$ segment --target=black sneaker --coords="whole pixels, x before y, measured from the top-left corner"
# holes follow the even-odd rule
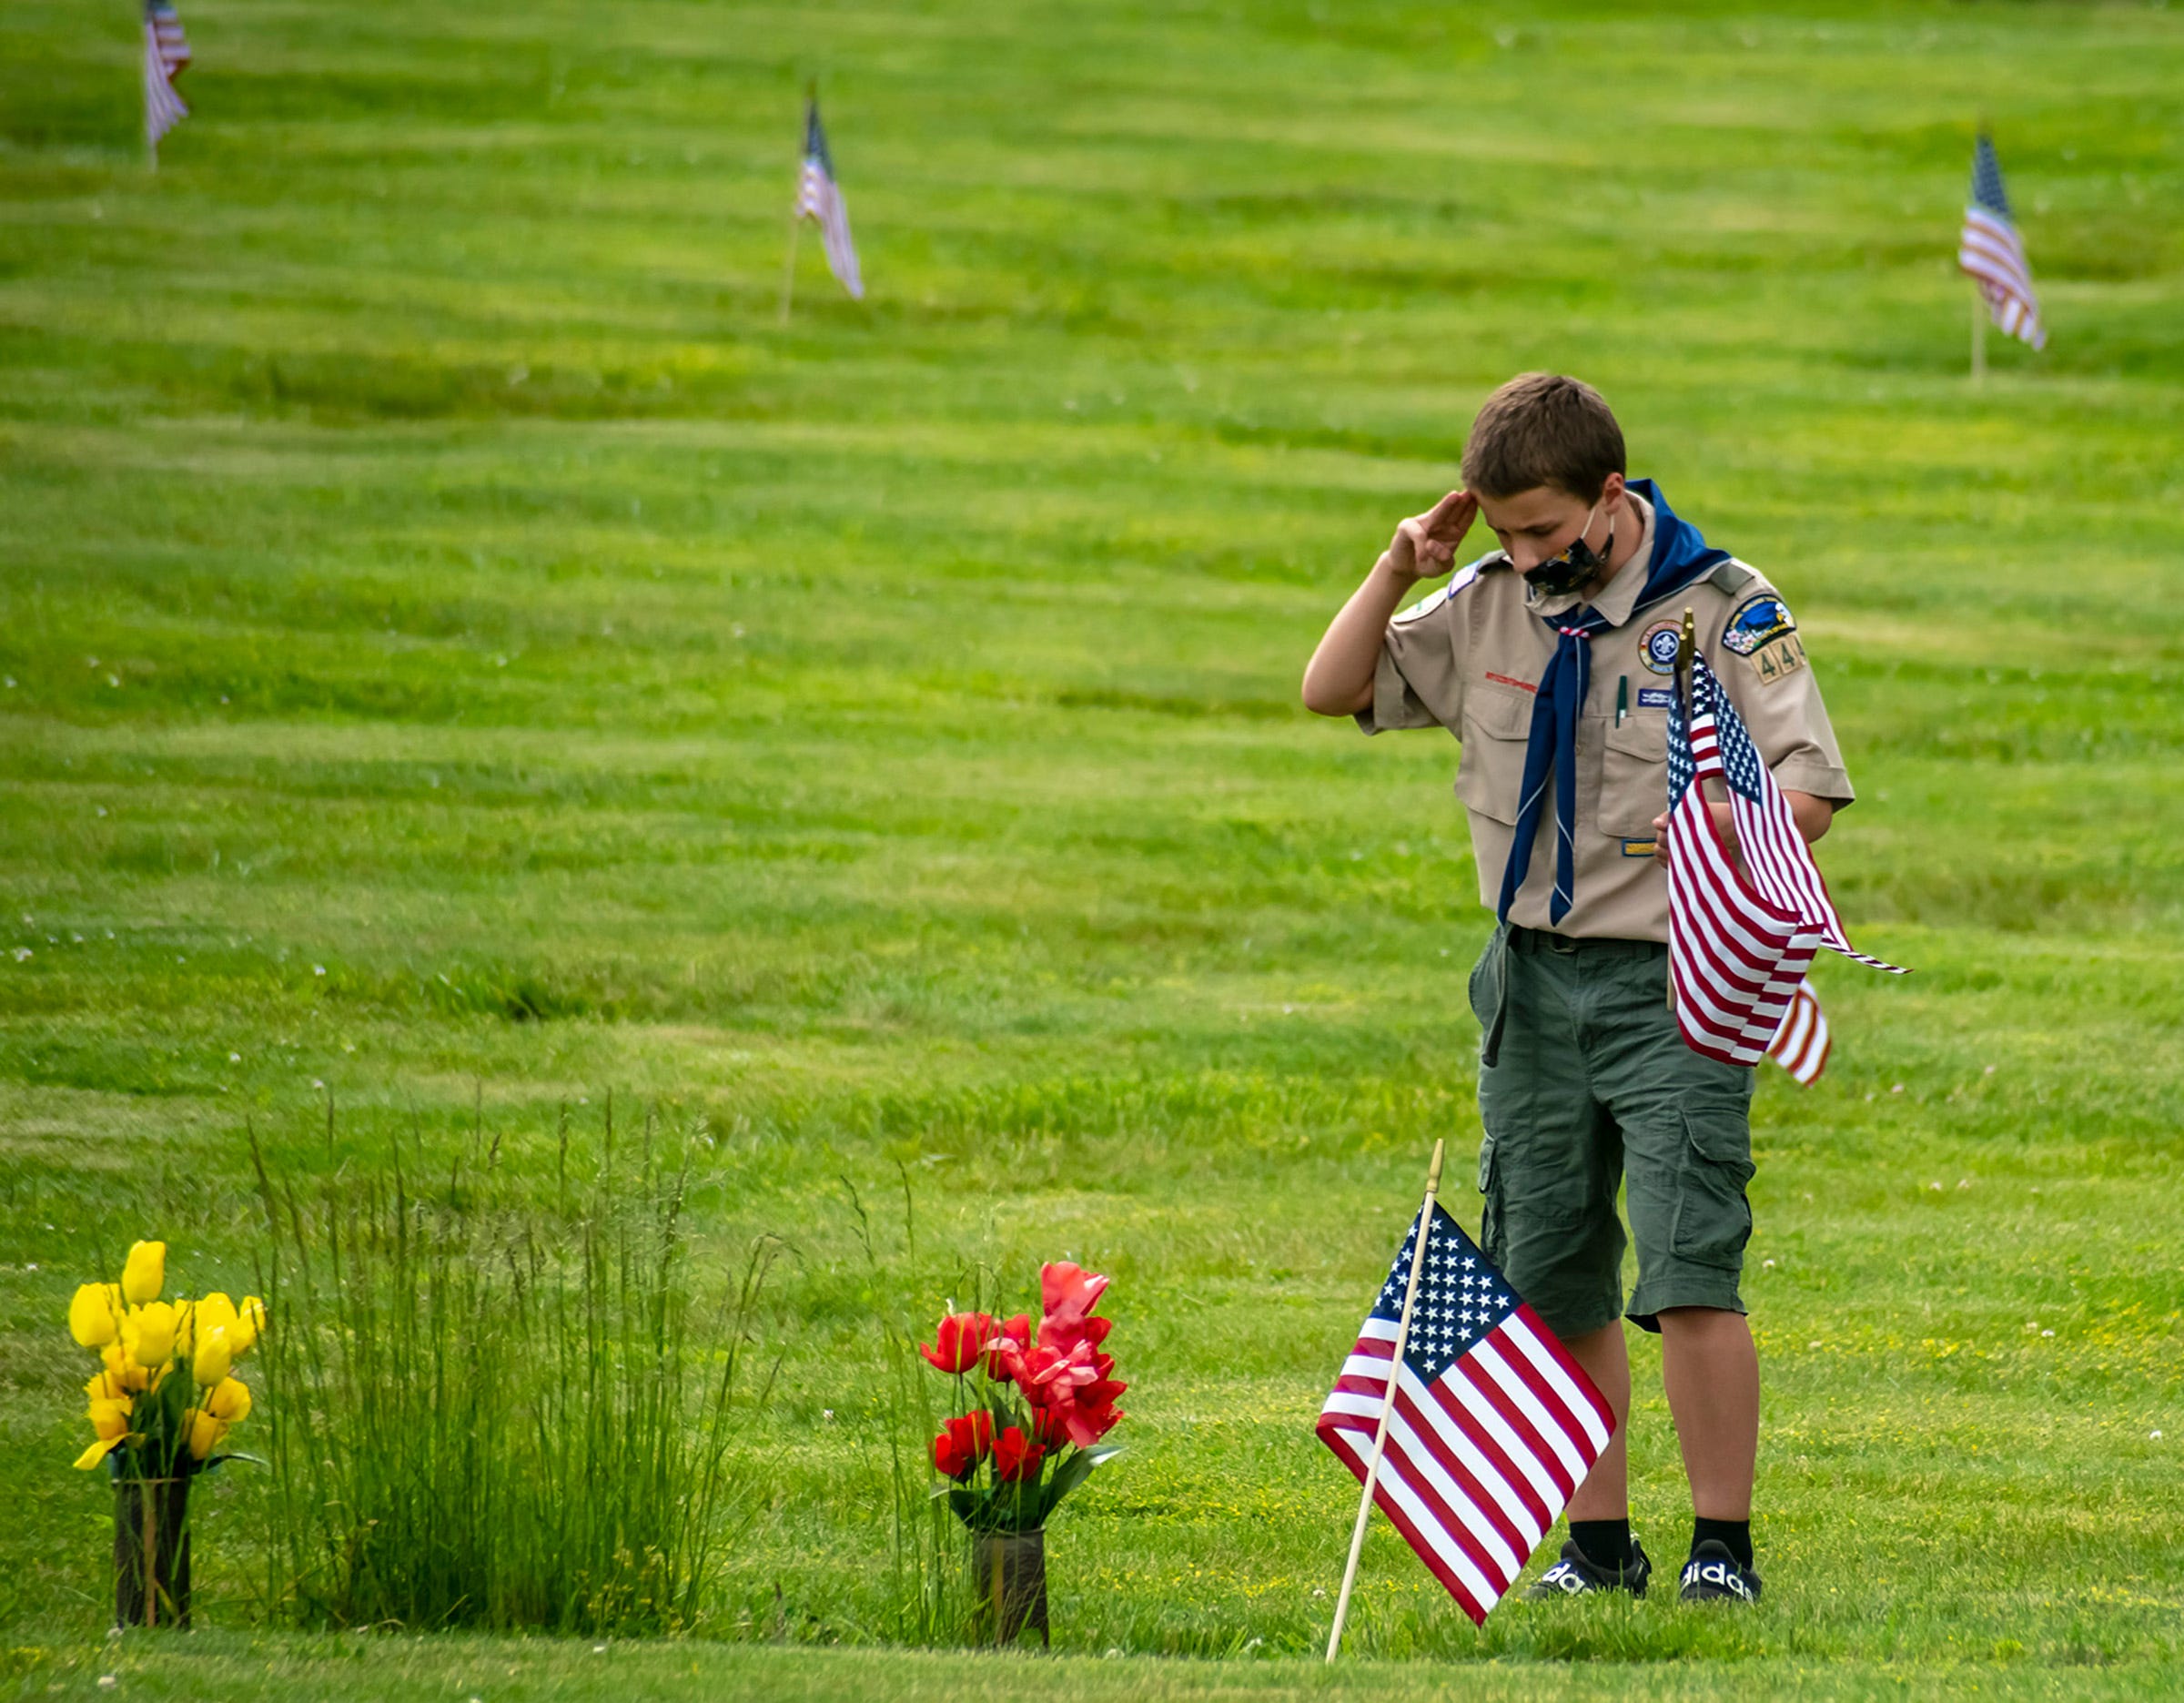
[[[1635,1598],[1644,1597],[1653,1567],[1641,1544],[1633,1537],[1631,1559],[1619,1569],[1603,1568],[1587,1558],[1573,1539],[1564,1542],[1558,1560],[1523,1593],[1527,1600],[1542,1600],[1569,1596],[1623,1590]]]
[[[1712,1539],[1695,1545],[1680,1578],[1679,1600],[1685,1603],[1715,1600],[1727,1600],[1756,1605],[1762,1593],[1762,1581],[1755,1570],[1740,1565],[1724,1544]]]

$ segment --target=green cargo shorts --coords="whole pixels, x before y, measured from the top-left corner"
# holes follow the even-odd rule
[[[1752,1071],[1702,1057],[1684,1042],[1666,1002],[1667,948],[1652,942],[1566,938],[1519,928],[1497,929],[1471,977],[1471,1003],[1484,1029],[1481,1068],[1482,1247],[1515,1289],[1560,1337],[1596,1331],[1625,1310],[1620,1272],[1626,1239],[1615,1206],[1622,1185],[1639,1269],[1626,1316],[1653,1332],[1663,1309],[1693,1305],[1744,1313],[1737,1282],[1753,1222],[1745,1190],[1752,1174],[1749,1120]]]

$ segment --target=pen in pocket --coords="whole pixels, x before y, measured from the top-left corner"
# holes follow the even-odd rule
[[[1628,710],[1628,676],[1619,676],[1614,715],[1614,725],[1618,729]]]

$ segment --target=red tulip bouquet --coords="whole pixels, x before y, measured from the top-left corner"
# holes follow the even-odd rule
[[[1041,1267],[1042,1316],[1035,1333],[1026,1314],[999,1323],[985,1313],[953,1313],[940,1321],[934,1343],[918,1350],[935,1368],[956,1378],[961,1395],[973,1373],[982,1375],[981,1401],[947,1424],[932,1445],[935,1467],[954,1483],[942,1493],[964,1524],[976,1533],[1038,1533],[1051,1511],[1098,1465],[1120,1451],[1099,1441],[1125,1414],[1114,1404],[1127,1385],[1114,1379],[1115,1362],[1101,1349],[1113,1322],[1092,1313],[1110,1280],[1068,1262]]]

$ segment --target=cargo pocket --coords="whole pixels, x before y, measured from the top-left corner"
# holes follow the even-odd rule
[[[1507,924],[1496,927],[1469,977],[1468,990],[1470,1008],[1481,1027],[1481,1064],[1491,1069],[1497,1063],[1506,1009],[1507,978]]]
[[[1652,839],[1653,820],[1665,810],[1667,799],[1665,720],[1658,715],[1643,714],[1627,717],[1622,726],[1605,725],[1597,807],[1594,818],[1603,833],[1620,839]]]
[[[1478,1159],[1478,1187],[1481,1196],[1480,1246],[1492,1264],[1501,1269],[1505,1263],[1505,1252],[1502,1246],[1502,1216],[1496,1186],[1499,1180],[1495,1141],[1493,1136],[1482,1132]]]
[[[1675,1255],[1693,1263],[1737,1270],[1754,1225],[1746,1188],[1755,1171],[1749,1156],[1749,1126],[1741,1117],[1681,1113],[1685,1137],[1671,1245]]]

